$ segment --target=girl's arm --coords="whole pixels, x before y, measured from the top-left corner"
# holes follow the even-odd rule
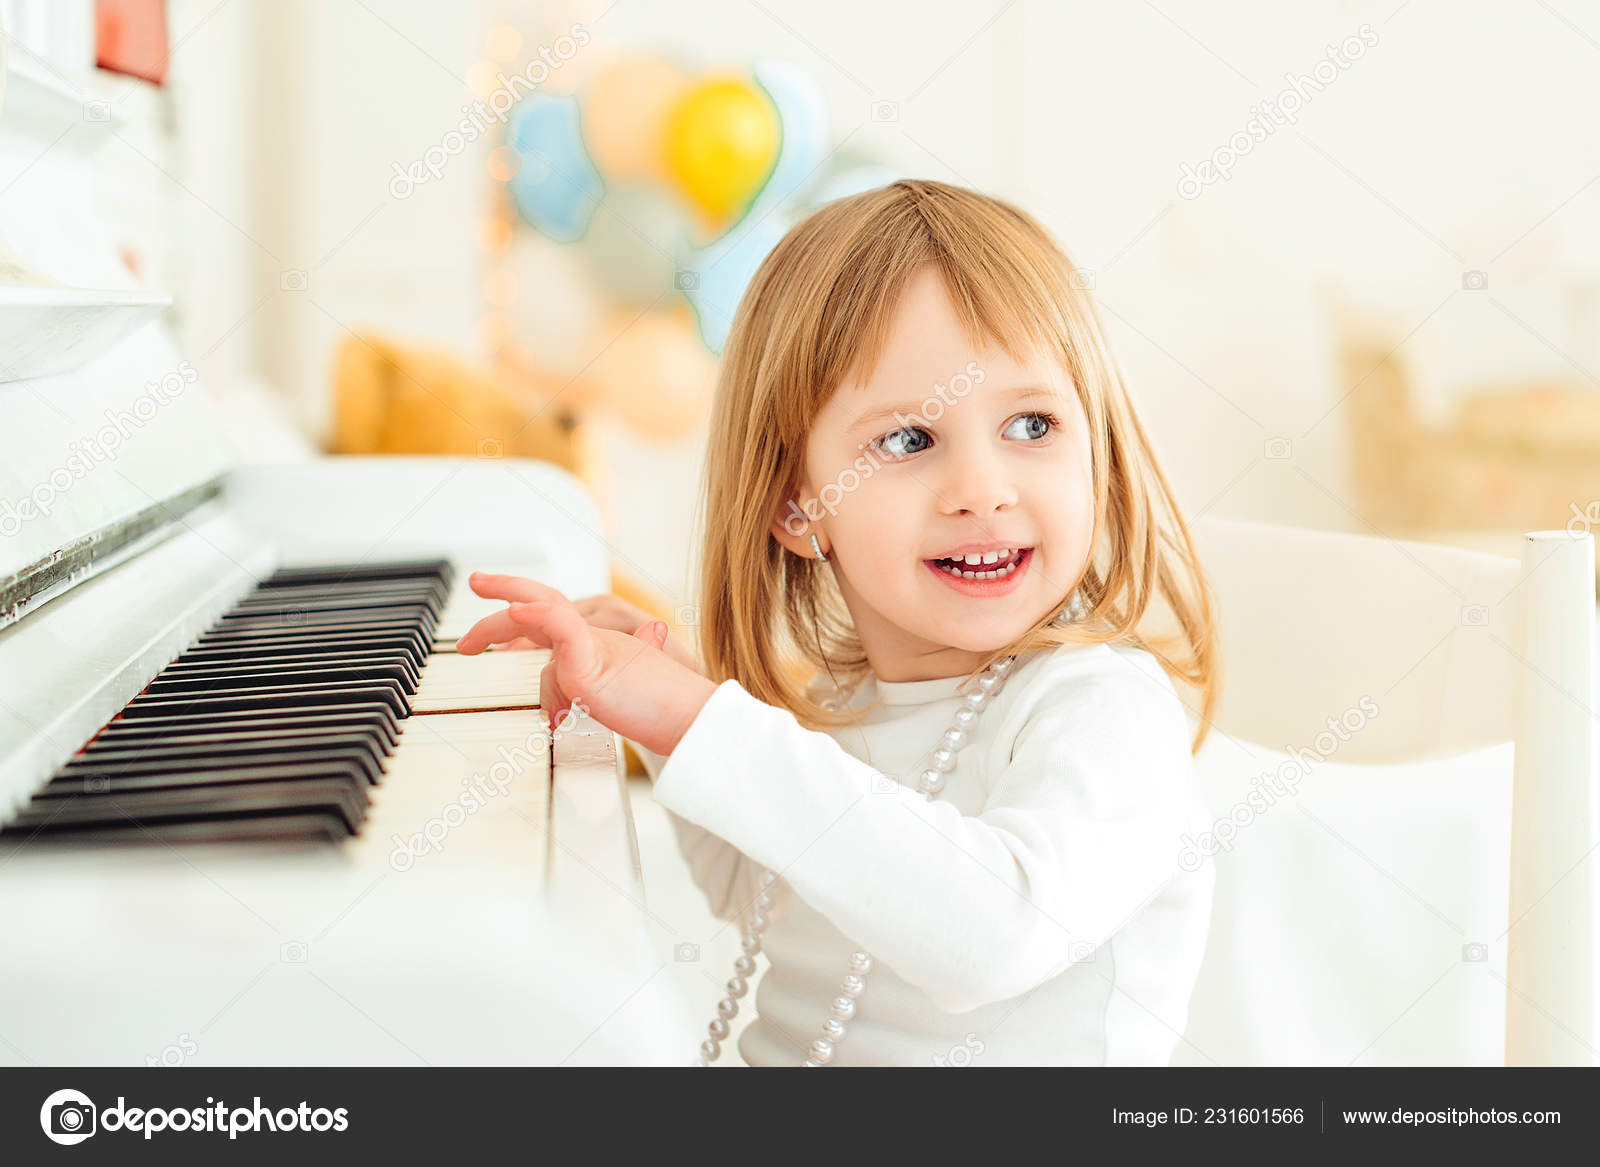
[[[713,916],[719,919],[741,923],[750,916],[758,890],[759,868],[728,842],[669,810],[665,813],[672,826],[679,849],[689,867],[692,878],[705,895]],[[658,778],[667,759],[640,746],[638,752],[653,783]]]
[[[1177,878],[1209,896],[1210,870],[1192,873],[1181,865],[1184,832],[1198,830],[1186,723],[1175,693],[1148,677],[1098,675],[1065,679],[1038,697],[981,811],[973,816],[897,784],[874,784],[877,773],[824,734],[803,729],[789,713],[757,702],[732,681],[720,686],[668,760],[655,787],[657,801],[777,871],[805,901],[945,1011],[959,1013],[1026,993],[1091,954]],[[1188,923],[1174,920],[1175,936],[1189,936]]]

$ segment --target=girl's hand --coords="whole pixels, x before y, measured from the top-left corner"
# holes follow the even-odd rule
[[[492,645],[523,637],[553,654],[541,675],[541,704],[549,713],[552,727],[569,706],[579,701],[599,723],[661,755],[670,754],[717,686],[662,651],[667,632],[663,622],[646,620],[629,635],[621,630],[593,627],[564,595],[533,580],[475,573],[469,582],[478,595],[511,601],[507,610],[482,619],[457,641],[457,651],[470,656]]]
[[[614,594],[604,593],[573,601],[573,605],[591,626],[632,634],[655,618],[649,613]],[[680,638],[672,636],[669,628],[664,644],[659,646],[673,659],[704,676],[706,671],[694,651]],[[490,641],[501,649],[523,649],[544,647],[513,631],[514,638],[504,642]],[[514,627],[513,623],[508,620],[490,630],[492,634]],[[494,593],[478,591],[487,598],[511,598]],[[512,577],[492,577],[475,572],[473,578],[516,578]]]
[[[655,619],[652,615],[614,594],[606,593],[573,601],[577,611],[594,627],[632,633],[644,624]],[[679,638],[671,636],[669,629],[662,649],[675,660],[703,676],[705,671],[695,653]]]

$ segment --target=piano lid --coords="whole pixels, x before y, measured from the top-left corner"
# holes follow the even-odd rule
[[[97,151],[109,136],[111,110],[92,77],[72,78],[11,45],[0,117],[0,626],[171,530],[177,518],[209,496],[236,459],[196,368],[182,354],[162,316],[169,300],[161,291],[138,287],[95,205]]]

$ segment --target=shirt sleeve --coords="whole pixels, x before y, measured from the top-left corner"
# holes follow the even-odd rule
[[[678,847],[688,866],[693,880],[706,896],[713,916],[723,920],[741,922],[751,914],[758,891],[759,869],[735,847],[721,838],[668,809],[667,817],[674,831]],[[667,759],[633,741],[634,747],[653,782],[658,780]]]
[[[659,803],[779,873],[799,896],[946,1012],[961,1013],[1027,993],[1106,941],[1178,876],[1181,832],[1192,825],[1196,801],[1186,719],[1170,682],[1129,666],[1058,681],[1025,705],[1021,725],[1006,729],[1011,748],[990,754],[996,768],[986,803],[975,816],[882,777],[824,733],[807,730],[788,712],[759,702],[732,680],[720,684],[663,767],[655,791]]]

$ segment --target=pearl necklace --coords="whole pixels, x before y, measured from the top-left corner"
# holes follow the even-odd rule
[[[735,974],[727,983],[728,995],[717,1004],[717,1015],[708,1026],[709,1037],[701,1044],[695,1066],[708,1066],[720,1056],[721,1044],[730,1034],[730,1021],[738,1014],[739,1002],[749,990],[748,978],[755,974],[755,956],[761,951],[763,935],[773,903],[772,890],[779,877],[765,867],[760,874],[760,889],[741,939],[742,954],[734,961]],[[969,743],[976,721],[1000,691],[1016,662],[1015,655],[996,662],[977,678],[975,691],[967,695],[931,756],[930,765],[920,776],[920,792],[931,802],[944,788],[948,774],[955,770],[956,754]],[[836,1046],[845,1039],[847,1023],[853,1019],[874,960],[867,952],[858,950],[849,956],[846,975],[822,1025],[822,1034],[809,1045],[804,1067],[825,1066],[832,1060]],[[824,707],[836,711],[845,708],[845,692],[836,689],[837,696],[824,703]]]

